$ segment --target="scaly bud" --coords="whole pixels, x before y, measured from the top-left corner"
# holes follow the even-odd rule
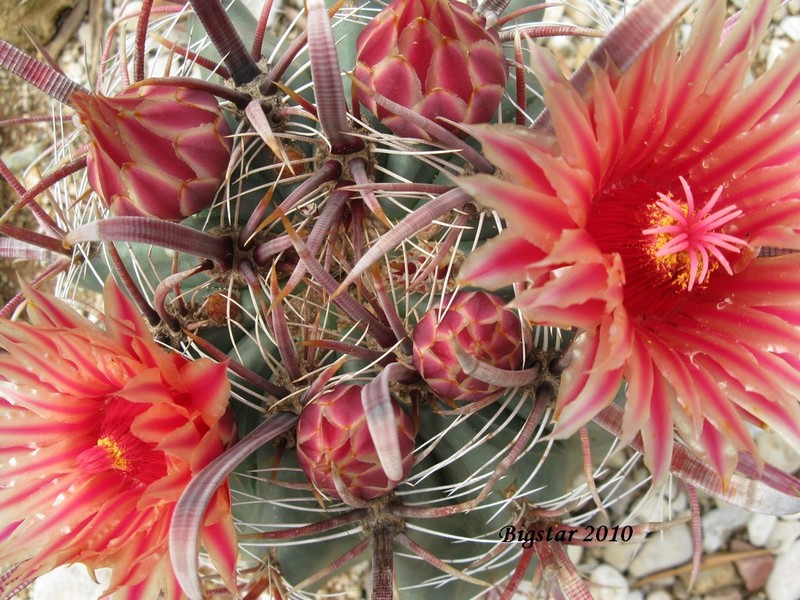
[[[134,85],[113,97],[75,92],[71,98],[81,120],[91,136],[91,149],[87,160],[89,184],[116,216],[147,216],[178,221],[210,206],[223,179],[231,151],[230,131],[215,97],[207,92],[170,85],[154,85],[145,81]]]
[[[475,14],[468,5],[457,0],[395,0],[363,29],[357,41],[357,62],[354,73],[356,78],[380,94],[432,120],[442,117],[460,123],[484,123],[492,118],[502,98],[507,78],[507,66],[497,33],[484,27],[483,19]],[[375,114],[397,135],[429,139],[425,132],[377,105],[367,92],[358,89],[359,101]],[[445,122],[436,121],[451,129]]]
[[[338,385],[333,390],[322,395],[304,408],[297,426],[297,454],[298,462],[308,478],[318,489],[334,497],[341,498],[336,488],[334,471],[351,495],[364,500],[370,500],[388,493],[400,482],[389,479],[384,472],[368,427],[361,399],[362,385]],[[392,400],[398,431],[400,450],[403,460],[403,479],[409,475],[412,466],[414,445],[414,427],[409,416]]]
[[[502,369],[515,370],[521,367],[523,360],[523,325],[515,312],[505,307],[505,301],[498,296],[483,292],[457,292],[454,298],[447,297],[444,301],[444,310],[435,307],[424,314],[413,330],[413,364],[428,384],[442,399],[450,404],[457,402],[474,402],[483,400],[502,388],[484,382],[466,374],[462,368],[457,356],[457,347],[476,359]]]

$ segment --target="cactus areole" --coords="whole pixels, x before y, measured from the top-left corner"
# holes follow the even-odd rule
[[[338,477],[349,493],[360,499],[369,500],[382,496],[392,491],[400,482],[389,479],[383,471],[373,439],[368,429],[361,399],[362,385],[339,385],[329,392],[325,393],[304,408],[297,426],[297,459],[303,471],[316,488],[325,493],[340,499],[335,480]],[[414,429],[411,419],[396,402],[392,401],[403,463],[403,480],[410,472],[413,460],[414,440]]]
[[[440,117],[460,123],[484,123],[491,119],[500,103],[507,79],[507,68],[497,32],[486,30],[482,18],[476,15],[467,4],[454,0],[421,0],[415,1],[395,0],[363,29],[358,38],[355,77],[371,89],[395,102],[445,126]],[[359,101],[375,114],[397,135],[429,139],[428,135],[416,126],[378,106],[366,90],[358,89]]]
[[[168,220],[180,220],[208,208],[213,202],[226,170],[231,151],[230,130],[215,97],[210,93],[185,87],[152,84],[145,80],[126,89],[114,97],[76,92],[70,98],[91,138],[91,147],[87,163],[89,184],[116,216],[148,216]]]

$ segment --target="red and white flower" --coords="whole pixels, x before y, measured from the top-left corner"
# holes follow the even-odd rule
[[[91,569],[110,567],[112,573],[108,593],[120,598],[156,598],[161,590],[167,600],[184,597],[172,572],[167,551],[168,528],[177,501],[194,474],[222,452],[233,438],[234,426],[228,407],[230,391],[225,365],[205,359],[191,360],[157,346],[138,311],[110,279],[105,288],[105,329],[100,329],[61,301],[23,285],[31,323],[0,321],[0,401],[0,566],[11,567],[0,578],[0,597],[5,598],[21,585],[59,565],[79,562]],[[201,540],[229,587],[235,589],[236,539],[228,485],[219,488],[205,517]]]
[[[728,32],[723,2],[703,3],[686,47],[679,49],[672,33],[661,38],[622,75],[613,66],[593,68],[589,92],[581,96],[544,51],[533,48],[533,66],[542,85],[553,132],[484,126],[473,128],[488,158],[504,173],[502,178],[480,175],[461,180],[463,188],[506,218],[509,227],[470,257],[461,272],[463,282],[495,288],[514,282],[528,282],[513,304],[532,322],[580,329],[570,349],[571,364],[563,374],[556,409],[556,436],[569,436],[615,399],[623,380],[627,385],[623,437],[642,435],[646,462],[658,483],[669,472],[674,430],[725,478],[736,465],[739,450],[758,454],[746,422],[770,427],[800,446],[800,253],[800,195],[800,48],[793,49],[755,82],[745,83],[757,46],[766,31],[775,2],[752,2]]]

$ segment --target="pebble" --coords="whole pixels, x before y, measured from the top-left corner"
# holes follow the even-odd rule
[[[703,600],[742,600],[743,596],[741,592],[734,588],[725,588],[727,589],[717,591],[707,594],[703,596]]]
[[[775,525],[769,537],[767,546],[778,553],[782,553],[787,552],[792,545],[800,536],[800,522],[796,521],[789,521],[780,519]]]
[[[634,556],[644,544],[640,543],[615,543],[604,546],[602,550],[602,556],[603,562],[621,571],[626,571]]]
[[[705,596],[713,592],[726,589],[739,583],[739,579],[734,565],[730,563],[726,563],[710,568],[701,568],[690,591],[694,595],[701,595]],[[689,578],[689,574],[687,573],[683,579],[688,583]]]
[[[777,433],[764,431],[757,436],[756,444],[762,457],[765,461],[778,468],[790,473],[797,471],[800,467],[800,455],[795,448]],[[770,46],[770,53],[774,47],[782,53],[790,46],[789,42],[782,40],[775,40]],[[767,64],[771,66],[770,57],[773,61],[777,56],[773,58],[768,54]]]
[[[734,531],[746,526],[751,515],[747,510],[722,503],[719,508],[709,511],[702,519],[702,538],[703,550],[707,553],[715,552],[724,546]]]
[[[619,571],[608,565],[600,565],[591,572],[590,577],[590,589],[594,600],[628,600],[629,585],[626,579]]]
[[[671,528],[659,533],[650,534],[641,551],[632,561],[628,573],[635,578],[639,578],[689,562],[692,558],[693,546],[691,531],[689,525],[683,524]]]
[[[788,551],[777,556],[771,573],[768,579],[765,590],[770,600],[797,600],[800,596],[800,578],[798,574],[800,570],[800,541],[796,541],[789,547]]]
[[[57,568],[37,578],[32,585],[32,600],[52,600],[60,598],[68,599],[91,598],[98,598],[106,588],[110,579],[110,571],[103,569],[97,570],[95,574],[100,584],[96,583],[92,580],[86,567],[80,564],[75,564]]]
[[[778,520],[777,516],[772,515],[754,514],[749,517],[747,524],[748,539],[755,547],[765,547],[774,528]]]
[[[584,547],[576,545],[566,545],[566,551],[568,556],[574,565],[580,564],[583,557],[584,551]]]
[[[674,600],[671,594],[665,590],[656,590],[646,595],[646,600]]]
[[[762,588],[765,584],[772,570],[774,562],[774,557],[770,554],[765,554],[735,561],[736,568],[743,582],[746,589],[750,592],[754,592]],[[731,543],[730,547],[732,552],[741,552],[755,549],[754,547],[742,540],[734,539]]]
[[[782,56],[791,46],[791,42],[785,39],[775,39],[770,44],[767,53],[766,64],[767,68],[772,67],[776,60]],[[762,450],[761,452],[762,456],[766,458]],[[769,460],[768,462],[772,463],[773,461]]]
[[[780,27],[789,38],[794,41],[800,41],[800,16],[790,16],[782,19],[780,23]]]

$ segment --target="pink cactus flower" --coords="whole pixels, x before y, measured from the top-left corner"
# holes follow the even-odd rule
[[[457,293],[444,299],[444,309],[435,307],[425,313],[415,327],[412,335],[413,345],[413,364],[419,373],[438,396],[451,405],[460,402],[475,402],[484,400],[503,389],[467,375],[462,368],[456,354],[456,344],[473,358],[499,368],[509,370],[519,369],[523,361],[523,335],[524,327],[516,312],[505,307],[505,301],[498,296],[482,292],[471,291]]]
[[[183,87],[151,84],[145,80],[112,97],[75,92],[70,98],[91,138],[91,147],[87,165],[90,186],[116,216],[148,216],[169,220],[180,220],[207,208],[212,204],[226,171],[231,150],[230,130],[214,96],[206,92]]]
[[[791,252],[800,249],[800,48],[795,47],[755,82],[744,84],[751,61],[769,23],[775,2],[752,2],[729,31],[725,27],[725,3],[705,1],[695,18],[693,32],[685,47],[679,50],[672,32],[662,37],[621,76],[612,65],[594,68],[588,94],[582,95],[562,76],[549,54],[533,48],[533,66],[542,85],[554,132],[550,133],[510,127],[475,127],[486,156],[504,173],[502,178],[479,175],[461,180],[464,189],[505,218],[509,227],[467,259],[460,276],[467,283],[495,288],[514,282],[529,282],[513,303],[531,322],[582,329],[573,341],[557,399],[555,436],[569,436],[614,400],[625,380],[624,439],[642,434],[646,462],[658,484],[669,471],[675,432],[726,479],[735,467],[740,450],[759,456],[746,422],[774,429],[800,447],[800,255]]]
[[[367,425],[361,398],[363,387],[358,385],[338,385],[332,391],[325,393],[304,408],[297,426],[297,456],[299,465],[317,489],[336,498],[342,498],[337,489],[337,479],[346,492],[362,500],[370,500],[391,492],[410,472],[413,463],[414,429],[411,419],[394,400],[391,401],[397,425],[399,446],[402,459],[402,476],[400,480],[390,480],[385,473]]]
[[[133,305],[110,279],[105,288],[105,329],[101,329],[59,300],[24,285],[30,323],[0,321],[0,345],[6,350],[0,357],[0,564],[9,569],[0,578],[0,597],[8,598],[25,583],[62,564],[84,563],[90,570],[111,567],[111,580],[106,593],[122,599],[158,598],[160,591],[167,600],[184,598],[170,567],[168,552],[168,530],[175,505],[194,474],[222,452],[232,439],[234,426],[228,407],[230,388],[224,365],[206,359],[190,360],[159,347]],[[207,513],[202,531],[203,544],[228,586],[235,591],[236,538],[228,485],[219,488]]]
[[[357,62],[354,74],[357,79],[387,98],[432,120],[443,117],[459,123],[485,123],[492,118],[502,98],[507,78],[507,67],[497,32],[486,29],[482,18],[476,16],[470,6],[457,0],[395,0],[363,29],[357,40]],[[365,90],[358,89],[359,101],[375,114],[397,135],[429,139],[428,134],[401,118],[378,106]],[[437,121],[441,125],[451,128],[443,122]]]

